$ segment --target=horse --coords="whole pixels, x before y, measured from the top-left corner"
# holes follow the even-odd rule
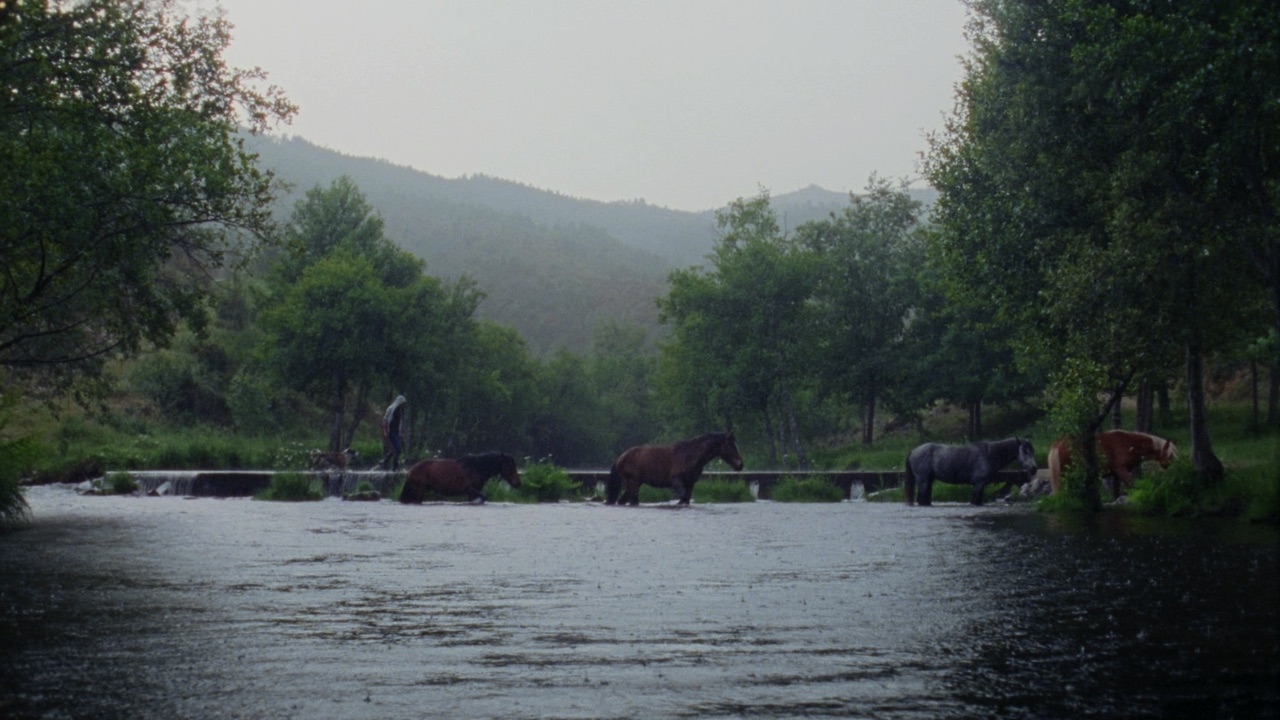
[[[356,451],[349,447],[341,452],[327,452],[316,449],[310,450],[311,470],[319,470],[330,469],[345,470],[359,456]]]
[[[469,501],[485,502],[485,498],[481,491],[486,481],[491,477],[499,475],[513,488],[520,487],[520,477],[513,457],[504,453],[490,452],[481,454],[468,455],[455,459],[429,459],[420,461],[409,468],[399,499],[401,503],[422,503],[425,493],[430,490],[447,495],[466,494]]]
[[[1139,471],[1144,461],[1156,461],[1165,470],[1177,455],[1177,447],[1172,441],[1145,433],[1116,430],[1109,430],[1094,436],[1103,458],[1103,475],[1109,479],[1108,485],[1115,499],[1119,499],[1121,485],[1132,487],[1134,475]],[[1071,437],[1061,437],[1051,445],[1047,459],[1050,473],[1050,481],[1054,494],[1059,491],[1062,472],[1071,464]]]
[[[639,505],[639,488],[642,483],[657,487],[668,487],[679,498],[678,505],[689,505],[694,484],[702,474],[704,466],[712,460],[718,458],[726,462],[737,472],[744,466],[732,431],[710,433],[664,445],[639,445],[626,449],[613,463],[606,486],[606,504]]]
[[[996,480],[997,472],[1016,460],[1027,474],[1027,482],[1033,477],[1037,469],[1033,446],[1027,439],[1014,437],[992,442],[978,442],[960,446],[931,443],[921,444],[906,455],[903,487],[908,505],[928,506],[932,504],[932,487],[935,480],[951,483],[972,485],[970,504],[982,505],[984,486]]]

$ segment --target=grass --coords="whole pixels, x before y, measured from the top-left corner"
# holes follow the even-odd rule
[[[113,494],[129,494],[135,492],[139,489],[139,485],[130,473],[126,472],[114,472],[108,474],[105,479],[107,488],[108,486]]]
[[[770,499],[779,502],[840,502],[844,500],[844,493],[841,487],[822,477],[799,478],[792,476],[784,476],[770,491]]]
[[[324,499],[324,493],[318,480],[308,473],[296,472],[278,472],[273,475],[270,485],[253,496],[258,500],[279,501],[316,501]]]

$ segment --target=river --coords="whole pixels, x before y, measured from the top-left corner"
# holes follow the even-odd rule
[[[393,502],[272,503],[242,499],[79,496],[65,486],[30,488],[33,521],[29,528],[0,534],[0,718],[441,718],[832,717],[893,718],[1276,717],[1280,710],[1276,531],[1215,522],[1150,522],[1113,513],[1082,527],[1018,506],[916,508],[858,501],[833,504],[746,503],[622,508],[590,503],[402,506]]]

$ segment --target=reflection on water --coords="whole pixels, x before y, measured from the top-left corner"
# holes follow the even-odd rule
[[[79,497],[61,488],[35,488],[30,497],[37,518],[32,528],[0,536],[0,717],[234,718],[599,717],[1275,717],[1280,711],[1276,532],[1202,523],[1158,523],[1112,514],[1082,526],[1017,508],[919,507],[867,503],[706,505],[680,510],[571,504],[533,506],[322,502],[295,504],[213,499]]]

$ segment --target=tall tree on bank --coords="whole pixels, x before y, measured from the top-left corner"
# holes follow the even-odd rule
[[[421,448],[425,436],[421,429],[429,408],[444,406],[446,380],[464,360],[459,349],[467,344],[480,294],[465,277],[452,288],[423,273],[425,263],[397,247],[382,234],[382,220],[349,178],[341,177],[325,188],[315,187],[297,202],[286,232],[288,253],[279,258],[271,274],[275,297],[261,318],[268,333],[261,347],[263,355],[282,383],[318,398],[327,398],[332,420],[328,447],[335,452],[349,444],[381,388],[390,396],[403,393],[410,398],[407,440],[410,448]]]
[[[711,267],[674,271],[670,276],[670,292],[659,302],[662,320],[673,326],[672,346],[664,354],[669,362],[688,363],[685,388],[715,399],[726,422],[739,411],[759,416],[768,439],[770,462],[777,463],[779,445],[784,455],[793,455],[800,467],[807,467],[796,410],[798,388],[809,374],[805,366],[809,306],[814,279],[813,256],[783,234],[766,192],[750,200],[739,199],[716,215],[721,235],[710,257]]]
[[[260,171],[238,137],[241,127],[257,132],[290,119],[296,110],[275,87],[261,89],[262,71],[227,68],[222,56],[230,40],[230,26],[223,18],[186,18],[175,0],[52,0],[7,4],[0,19],[0,260],[0,368],[46,374],[61,388],[100,378],[107,357],[135,352],[148,343],[164,345],[182,319],[201,327],[211,273],[243,255],[248,240],[271,235],[271,174]]]
[[[895,189],[889,181],[872,176],[863,195],[853,197],[842,213],[820,222],[807,223],[797,230],[797,241],[815,255],[818,281],[814,290],[817,322],[824,328],[816,339],[822,366],[818,372],[823,386],[861,407],[862,443],[873,442],[877,405],[903,376],[902,347],[910,314],[920,303],[916,277],[924,258],[918,223],[921,204],[908,196],[904,183]]]
[[[940,231],[933,251],[950,274],[954,298],[993,308],[998,321],[1020,333],[1018,345],[1023,360],[1052,363],[1055,401],[1065,425],[1082,437],[1091,437],[1110,411],[1092,404],[1100,392],[1115,403],[1139,372],[1163,366],[1173,347],[1179,347],[1185,363],[1195,470],[1210,483],[1223,474],[1204,423],[1202,359],[1243,318],[1228,310],[1264,287],[1244,262],[1250,238],[1274,236],[1275,175],[1236,172],[1241,163],[1275,168],[1276,142],[1259,142],[1259,132],[1274,139],[1276,112],[1275,34],[1277,6],[1266,2],[1162,4],[1076,0],[1046,3],[972,1],[972,54],[947,131],[935,138],[925,172],[941,193],[936,216]],[[1084,443],[1088,479],[1097,479],[1091,443]]]

